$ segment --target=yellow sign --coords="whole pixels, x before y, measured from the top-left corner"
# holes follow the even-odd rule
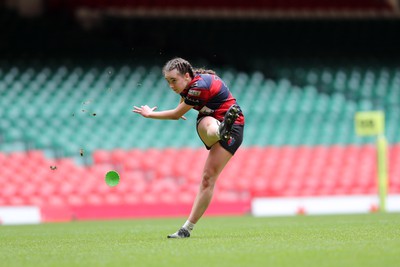
[[[382,111],[369,111],[365,112],[357,112],[355,116],[355,122],[356,134],[360,136],[370,136],[383,134],[385,126],[384,125],[384,112]]]

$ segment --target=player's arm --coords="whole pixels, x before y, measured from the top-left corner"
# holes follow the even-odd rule
[[[162,111],[155,111],[157,107],[150,108],[149,106],[145,105],[140,107],[134,106],[134,108],[133,112],[137,113],[141,115],[146,118],[159,119],[166,119],[177,120],[181,118],[186,119],[183,115],[189,111],[194,106],[189,105],[182,101],[181,101],[179,105],[174,109]]]
[[[182,96],[180,99],[180,103],[184,102],[184,98]],[[188,119],[184,116],[181,116],[181,119],[186,120]]]

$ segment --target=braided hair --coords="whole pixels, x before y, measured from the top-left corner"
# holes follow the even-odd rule
[[[199,68],[193,68],[190,63],[186,60],[182,58],[177,57],[170,60],[165,64],[162,70],[164,76],[167,71],[171,71],[176,68],[178,72],[183,75],[188,72],[190,76],[193,79],[195,75],[200,74],[211,74],[215,75],[216,73],[215,71],[207,69]]]

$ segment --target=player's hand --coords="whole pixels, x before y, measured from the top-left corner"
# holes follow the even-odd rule
[[[148,105],[144,105],[143,107],[143,105],[139,107],[135,106],[134,107],[133,112],[137,113],[141,115],[146,118],[148,118],[153,111],[157,109],[157,107],[150,108]]]

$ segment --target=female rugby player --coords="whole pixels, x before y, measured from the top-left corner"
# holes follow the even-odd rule
[[[239,106],[226,85],[212,70],[198,69],[193,68],[189,62],[181,58],[174,58],[167,62],[163,68],[163,74],[170,87],[173,91],[181,96],[180,102],[175,109],[160,111],[155,111],[156,107],[151,108],[146,105],[138,107],[134,106],[133,112],[137,113],[146,118],[157,119],[166,119],[177,120],[181,118],[186,119],[183,115],[193,108],[199,112],[197,120],[197,130],[198,134],[205,146],[209,151],[202,174],[202,180],[190,214],[184,225],[176,232],[168,236],[168,238],[186,238],[190,237],[191,232],[208,207],[212,198],[215,184],[221,172],[242,143],[244,126],[244,116]]]

